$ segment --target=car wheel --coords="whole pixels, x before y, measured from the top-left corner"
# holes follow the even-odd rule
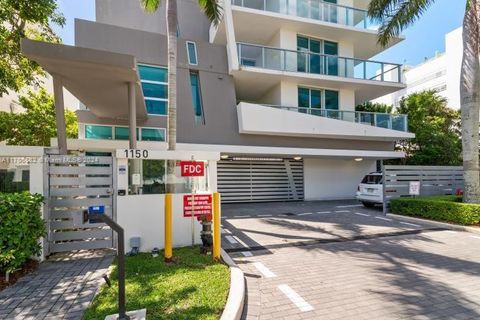
[[[363,206],[369,208],[371,208],[375,206],[375,204],[370,202],[362,202]]]

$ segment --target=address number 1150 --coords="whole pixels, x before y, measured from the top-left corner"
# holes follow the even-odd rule
[[[149,154],[148,150],[127,149],[126,149],[124,151],[126,158],[137,159],[147,159],[149,155]]]

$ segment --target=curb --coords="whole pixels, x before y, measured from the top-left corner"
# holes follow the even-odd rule
[[[414,222],[421,223],[429,225],[436,227],[446,228],[447,229],[456,231],[467,232],[476,234],[480,234],[480,228],[477,228],[459,225],[442,222],[413,217],[400,215],[391,213],[387,213],[386,217],[390,217],[398,220],[402,220],[408,222]]]
[[[240,320],[243,310],[245,297],[245,285],[244,274],[242,270],[240,269],[226,252],[224,249],[221,249],[221,257],[224,262],[229,266],[231,278],[230,279],[230,288],[226,304],[220,320]]]

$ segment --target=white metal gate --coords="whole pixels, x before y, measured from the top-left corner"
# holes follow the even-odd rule
[[[80,215],[91,206],[104,206],[105,214],[112,216],[113,208],[113,158],[101,156],[72,156],[50,155],[47,168],[48,188],[48,200],[47,204],[48,212],[48,253],[87,249],[111,248],[113,244],[112,230],[104,224],[93,221],[78,225],[74,220],[74,215]]]
[[[271,159],[269,160],[223,160],[218,162],[217,168],[218,189],[222,196],[222,203],[245,202],[293,201],[304,200],[303,168],[303,161],[297,161],[289,159]]]

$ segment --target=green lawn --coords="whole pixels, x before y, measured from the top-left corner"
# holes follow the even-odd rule
[[[147,319],[218,319],[225,305],[229,289],[230,276],[228,267],[224,264],[212,262],[211,256],[200,255],[199,247],[174,249],[174,261],[170,264],[164,263],[162,254],[154,259],[150,254],[141,254],[137,256],[126,258],[126,291],[127,311],[145,308],[147,309]],[[106,315],[117,313],[117,276],[116,267],[111,276],[112,288],[104,285],[84,315],[84,319],[103,320]]]

